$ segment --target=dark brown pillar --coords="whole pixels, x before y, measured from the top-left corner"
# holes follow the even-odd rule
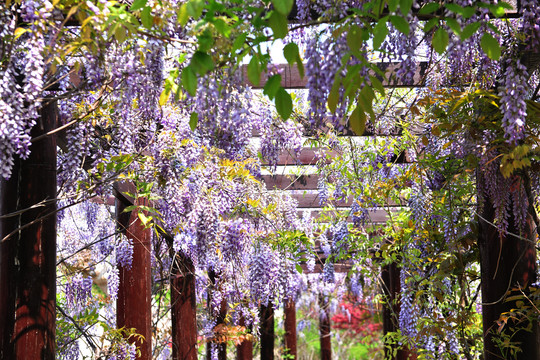
[[[331,325],[328,300],[323,295],[319,295],[319,305],[320,309],[319,320],[320,339],[321,351],[321,360],[331,360]]]
[[[260,308],[260,328],[261,356],[261,360],[273,360],[274,356],[274,311],[273,306],[270,302],[267,306],[261,305]]]
[[[123,183],[115,184],[115,193],[116,217],[120,228],[133,243],[133,259],[131,268],[119,267],[119,276],[120,280],[117,303],[117,327],[135,328],[136,333],[142,335],[144,339],[133,339],[140,352],[139,359],[148,360],[152,359],[151,344],[152,335],[151,330],[151,229],[145,229],[136,212],[138,211],[124,212],[124,209],[133,203],[122,193],[128,191],[135,194],[133,187]],[[136,205],[148,205],[146,199],[136,199]]]
[[[496,322],[504,312],[516,307],[515,301],[505,302],[505,298],[510,295],[521,295],[520,291],[511,290],[520,286],[525,294],[529,293],[528,286],[536,280],[536,251],[535,246],[537,222],[534,207],[530,205],[526,224],[520,238],[512,234],[520,234],[519,226],[517,226],[513,214],[510,214],[508,231],[507,235],[501,235],[496,227],[492,225],[495,218],[495,208],[489,199],[484,199],[483,206],[479,211],[479,236],[478,240],[481,262],[481,272],[482,306],[484,341],[484,360],[497,360],[504,357],[493,340],[498,326]],[[538,339],[538,323],[533,321],[531,331],[517,330],[511,334],[511,341],[519,343],[520,352],[516,355],[516,360],[538,359],[540,346]],[[529,180],[525,178],[513,181],[525,181],[524,187],[529,194],[529,204],[534,204],[530,193]],[[528,325],[524,323],[518,325],[509,320],[507,327],[515,326],[519,329]],[[509,209],[513,208],[511,203]]]
[[[190,259],[181,254],[177,254],[173,266],[173,272],[171,278],[171,308],[172,326],[173,360],[197,360],[197,334],[196,311],[196,302],[194,266]]]
[[[227,303],[225,299],[221,302],[219,312],[217,316],[216,326],[225,323],[225,319],[227,314]],[[211,283],[211,287],[208,293],[207,303],[209,311],[212,311],[211,306],[211,300],[212,302],[211,294],[216,284],[216,274],[213,270],[209,270],[209,279]],[[226,343],[217,343],[218,359],[221,360],[227,360],[227,350]],[[208,341],[207,346],[207,350],[206,357],[207,355],[207,360],[211,360],[212,358],[211,348],[213,343]]]
[[[0,215],[5,216],[18,211],[21,212],[15,216],[0,219],[0,359],[53,360],[55,355],[56,242],[56,141],[54,136],[47,136],[32,144],[30,157],[26,160],[16,159],[11,177],[8,181],[0,180]],[[32,139],[43,135],[56,127],[57,115],[56,102],[43,107],[40,117],[31,132]]]
[[[384,335],[391,332],[396,332],[399,327],[399,314],[400,308],[398,298],[401,290],[400,275],[400,269],[395,262],[383,266],[381,272],[382,285],[385,298],[382,311],[383,319],[383,331]],[[393,345],[393,347],[389,348],[385,346],[385,359],[400,360],[415,359],[417,355],[406,348],[401,348],[394,354],[396,345]]]
[[[251,340],[245,339],[241,344],[237,345],[236,350],[237,348],[237,355],[236,359],[239,360],[252,360],[253,358],[253,343]],[[241,326],[246,326],[245,321],[242,317],[239,322],[240,327]]]
[[[284,310],[285,344],[287,355],[289,355],[288,359],[297,359],[297,344],[296,321],[296,303],[290,299],[285,301]]]

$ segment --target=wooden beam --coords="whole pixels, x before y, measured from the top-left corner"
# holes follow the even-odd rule
[[[29,157],[25,160],[16,158],[10,179],[0,181],[0,215],[4,216],[19,211],[19,215],[0,219],[0,359],[36,359],[51,360],[55,359],[56,303],[56,183],[56,137],[53,135],[34,142]],[[31,138],[37,138],[56,128],[58,113],[56,103],[49,103],[42,108],[40,117],[31,131]]]
[[[118,265],[120,281],[117,302],[117,328],[134,328],[137,334],[143,335],[144,339],[140,338],[129,339],[140,351],[139,359],[148,360],[152,359],[151,341],[152,337],[151,324],[151,229],[146,229],[139,218],[137,211],[125,212],[125,208],[133,204],[148,206],[147,200],[142,198],[134,200],[127,199],[123,192],[135,193],[132,183],[116,183],[114,188],[116,200],[116,217],[119,229],[133,242],[133,256],[131,268]]]
[[[384,223],[390,219],[389,212],[392,216],[396,216],[398,212],[402,211],[404,208],[395,206],[388,210],[383,208],[373,208],[368,210],[368,216],[369,218],[366,224],[373,223]],[[320,210],[320,208],[313,208],[309,209],[299,209],[299,215],[302,216],[303,211],[310,211],[311,215],[314,219],[318,219],[323,215],[323,211]],[[349,222],[352,222],[352,217],[348,216],[346,220]],[[337,208],[336,211],[346,211],[350,209],[343,209]]]
[[[385,73],[384,78],[375,72],[370,72],[382,82],[384,87],[421,87],[425,85],[425,76],[427,72],[429,63],[427,62],[418,62],[413,79],[409,82],[402,82],[396,78],[395,74],[400,67],[400,62],[380,62],[376,64],[377,68]],[[268,67],[272,69],[272,76],[276,71],[280,73],[282,78],[281,85],[286,88],[291,89],[299,89],[306,88],[307,84],[307,76],[301,77],[297,65],[281,64],[275,64]],[[250,82],[247,73],[247,65],[242,65],[240,70],[243,84],[255,88],[262,88],[269,77],[267,72],[262,73],[259,85],[255,85]]]
[[[276,189],[287,190],[316,190],[319,178],[319,174],[314,174],[310,175],[302,175],[298,176],[294,175],[263,175],[262,178],[266,185],[267,189],[272,190]]]

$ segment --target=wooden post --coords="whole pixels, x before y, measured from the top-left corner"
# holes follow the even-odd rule
[[[219,313],[218,313],[216,325],[224,324],[227,313],[227,303],[225,299],[221,301]],[[211,311],[211,303],[212,299],[211,297],[211,293],[216,283],[216,274],[214,270],[210,270],[208,273],[211,285],[211,289],[208,293],[207,303],[209,311]],[[226,343],[217,343],[218,360],[227,360],[227,350]],[[213,343],[208,341],[206,356],[207,360],[212,360],[212,355],[211,348]]]
[[[31,154],[27,160],[16,158],[11,178],[7,181],[0,180],[0,215],[5,216],[20,210],[18,215],[0,219],[0,359],[55,360],[56,248],[56,136],[48,136],[31,144]],[[56,128],[57,116],[57,103],[51,103],[42,107],[41,116],[31,131],[32,138],[43,135]]]
[[[245,339],[241,344],[237,345],[236,350],[237,348],[237,354],[236,359],[239,360],[252,360],[253,358],[253,342],[250,340]],[[239,325],[242,326],[246,326],[246,324],[244,318],[242,317],[239,321]]]
[[[319,305],[320,309],[319,320],[320,339],[321,351],[321,360],[331,360],[331,326],[328,300],[326,299],[324,295],[320,294],[319,297]]]
[[[173,269],[170,282],[171,292],[172,341],[173,347],[173,360],[197,360],[197,334],[196,311],[196,302],[194,266],[191,260],[182,254],[177,254],[174,259]]]
[[[481,263],[481,271],[482,307],[484,342],[484,360],[492,360],[505,358],[493,340],[498,326],[496,322],[500,317],[502,313],[507,312],[516,307],[515,301],[504,302],[507,295],[520,295],[521,291],[511,291],[519,285],[525,295],[530,293],[528,286],[536,280],[536,252],[535,245],[538,220],[533,206],[534,202],[530,192],[530,180],[523,176],[524,185],[529,197],[529,212],[524,230],[520,238],[512,234],[520,234],[520,230],[512,213],[509,217],[508,233],[504,236],[500,235],[497,228],[493,225],[495,217],[495,208],[489,199],[484,199],[483,206],[479,211],[479,236],[478,240]],[[537,321],[533,321],[530,330],[518,330],[512,333],[511,341],[519,343],[520,352],[516,354],[516,360],[536,359],[540,358],[539,330]],[[526,326],[527,324],[513,324],[511,319],[506,326]],[[511,203],[508,208],[513,209]]]
[[[382,266],[381,274],[383,291],[386,300],[383,306],[382,312],[383,316],[383,331],[384,335],[390,332],[396,332],[399,327],[399,317],[400,307],[398,302],[398,298],[401,291],[400,274],[400,269],[395,262]],[[389,348],[385,347],[385,359],[399,360],[416,359],[416,354],[412,352],[406,347],[399,349],[394,356],[395,345],[393,348]]]
[[[269,305],[260,305],[260,330],[261,356],[261,360],[273,360],[274,356],[274,311],[272,303],[267,304]]]
[[[297,359],[297,344],[296,321],[296,305],[293,299],[289,299],[285,301],[284,310],[284,315],[285,319],[284,323],[285,331],[285,347],[290,359]]]
[[[115,188],[116,219],[120,228],[133,243],[133,259],[131,268],[119,267],[119,276],[120,280],[117,303],[117,327],[135,328],[136,333],[143,336],[144,340],[133,339],[140,351],[139,359],[148,360],[152,359],[151,342],[152,337],[151,326],[151,229],[145,229],[138,216],[137,211],[124,212],[125,208],[132,205],[132,201],[125,196],[123,192],[135,193],[133,185],[124,183],[116,183]],[[147,201],[143,199],[138,199],[134,202],[139,205],[147,205]]]

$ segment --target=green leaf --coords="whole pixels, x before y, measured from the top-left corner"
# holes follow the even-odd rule
[[[288,43],[283,49],[283,53],[285,58],[290,65],[291,65],[295,62],[297,62],[300,58],[299,53],[299,49],[296,43]]]
[[[192,112],[190,116],[190,118],[189,125],[192,131],[195,131],[196,128],[198,123],[198,113],[196,112]]]
[[[275,101],[276,110],[283,120],[285,120],[289,118],[292,112],[292,99],[289,93],[282,87],[280,87],[276,94]]]
[[[469,38],[476,33],[479,28],[480,28],[481,24],[480,22],[475,22],[468,25],[462,30],[460,38],[463,41]]]
[[[501,50],[498,41],[489,33],[485,33],[482,37],[480,45],[483,50],[489,58],[496,61],[500,58],[501,54]]]
[[[275,9],[281,14],[285,16],[289,15],[292,9],[294,2],[294,0],[272,0],[272,3]]]
[[[260,79],[261,71],[260,69],[258,60],[256,56],[253,56],[248,64],[247,69],[247,73],[249,81],[255,86],[258,86],[260,83]]]
[[[429,3],[422,6],[418,13],[421,15],[425,15],[430,14],[437,11],[440,7],[440,4],[438,3]]]
[[[370,75],[371,84],[383,97],[385,94],[385,90],[383,85],[381,81],[376,77],[372,75]]]
[[[464,9],[462,6],[452,3],[448,3],[443,5],[449,10],[457,14],[463,15],[464,11]]]
[[[406,35],[408,35],[410,31],[409,24],[403,17],[399,16],[390,16],[390,20],[394,27],[401,32]]]
[[[130,11],[135,11],[140,9],[144,7],[146,4],[148,0],[135,0],[130,8]]]
[[[429,20],[425,23],[425,24],[423,28],[424,32],[426,33],[430,31],[439,23],[439,19],[437,18],[433,18]]]
[[[458,36],[461,34],[461,28],[459,24],[456,19],[451,18],[447,18],[446,21],[446,23],[451,30]]]
[[[301,274],[302,272],[303,274],[303,270],[301,265],[297,263],[295,265],[297,272]]]
[[[331,90],[330,90],[327,102],[328,102],[328,108],[334,113],[335,113],[339,100],[340,97],[339,90],[341,86],[341,78],[342,77],[337,74],[336,74]]]
[[[462,15],[465,19],[468,19],[473,16],[476,12],[476,11],[475,7],[471,6],[467,6],[463,8]]]
[[[231,28],[222,18],[217,18],[214,22],[214,26],[218,31],[221,34],[227,38],[229,38],[231,34],[232,29]]]
[[[363,42],[363,30],[357,25],[352,25],[349,29],[348,33],[347,34],[347,43],[350,49],[355,52],[360,50],[362,42]]]
[[[513,8],[511,5],[507,3],[502,2],[500,3],[491,5],[490,8],[491,11],[495,17],[501,17],[505,15],[507,9],[508,10],[512,10]]]
[[[412,8],[413,0],[400,0],[400,9],[403,16],[407,16],[411,9]]]
[[[190,64],[196,73],[203,75],[214,69],[214,63],[210,55],[204,52],[200,51],[196,51],[193,55]]]
[[[380,19],[373,29],[373,44],[374,50],[378,50],[385,39],[388,34],[388,29],[386,25],[388,18],[389,17],[385,17]]]
[[[247,32],[242,32],[244,33],[239,34],[234,41],[233,44],[232,52],[234,52],[240,49],[244,44],[247,38]]]
[[[194,71],[191,66],[186,66],[183,70],[181,75],[182,85],[191,96],[195,96],[196,94],[197,88],[197,84],[198,80],[196,75]]]
[[[150,7],[146,7],[142,10],[141,15],[141,21],[144,27],[148,29],[150,29],[153,25],[153,17],[151,14],[151,9]]]
[[[351,128],[356,135],[361,136],[364,134],[365,130],[365,126],[367,117],[361,107],[362,106],[357,106],[350,116],[349,119],[349,124]]]
[[[440,54],[444,53],[448,44],[449,40],[449,36],[447,32],[443,27],[439,27],[435,33],[432,40],[432,45],[436,52]]]
[[[184,3],[178,8],[177,13],[177,20],[180,25],[184,26],[186,25],[189,18],[189,15],[187,9],[187,5],[188,4]]]
[[[190,0],[187,4],[187,10],[189,15],[196,19],[200,17],[202,14],[204,7],[204,0]]]
[[[281,79],[282,79],[280,74],[276,74],[276,75],[271,76],[267,81],[262,92],[266,95],[271,99],[274,99],[275,96],[278,91],[281,87]]]
[[[286,16],[276,11],[273,11],[269,19],[269,25],[271,28],[273,32],[276,39],[280,39],[285,37],[287,35],[288,31],[288,24]]]

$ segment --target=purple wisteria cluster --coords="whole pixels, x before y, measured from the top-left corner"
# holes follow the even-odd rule
[[[510,144],[517,145],[525,136],[525,131],[527,112],[527,107],[525,101],[528,94],[528,88],[527,84],[528,77],[527,70],[518,59],[513,62],[508,61],[504,75],[504,84],[499,89],[499,95],[501,98],[501,110],[503,115],[502,126],[504,130],[504,134],[507,140]]]
[[[46,20],[51,16],[53,5],[48,1],[36,1],[28,0],[21,3],[18,11],[21,19],[28,24],[27,32],[15,40],[16,16],[14,3],[11,8],[7,8],[5,4],[0,5],[0,41],[2,48],[0,55],[3,63],[0,69],[0,176],[6,179],[10,177],[15,155],[25,160],[29,155],[31,142],[30,131],[35,124],[41,104],[41,99],[44,85],[45,67],[45,41],[44,37],[47,30]]]

